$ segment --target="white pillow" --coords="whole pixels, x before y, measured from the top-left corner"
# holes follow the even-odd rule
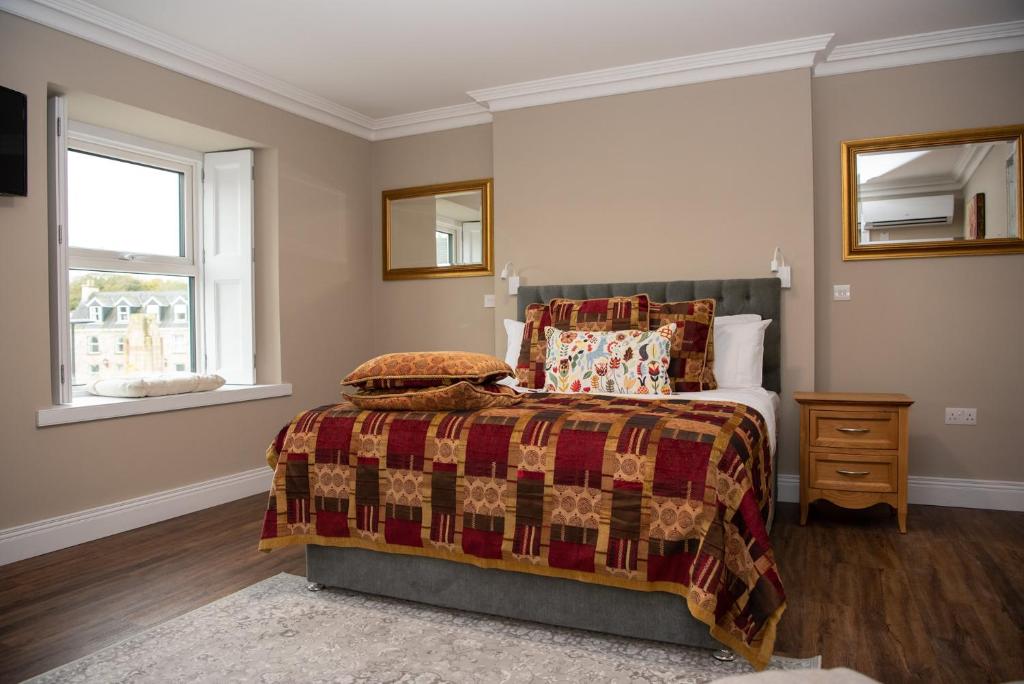
[[[761,321],[762,317],[757,314],[738,314],[736,315],[718,316],[714,318],[714,324],[716,329],[721,326],[739,323],[747,323]]]
[[[86,388],[89,393],[100,396],[127,398],[140,398],[150,396],[160,396],[214,390],[225,384],[225,380],[221,376],[213,374],[178,373],[174,374],[137,377],[128,377],[96,379],[87,384]]]
[[[714,373],[719,389],[759,387],[762,385],[762,373],[764,349],[764,334],[772,319],[745,322],[735,322],[715,326],[714,337]]]
[[[507,335],[507,343],[505,357],[506,364],[515,369],[519,359],[525,326],[526,323],[510,319],[504,319],[504,325]]]

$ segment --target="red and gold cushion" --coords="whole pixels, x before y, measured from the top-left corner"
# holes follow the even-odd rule
[[[353,386],[366,390],[377,389],[422,388],[453,385],[464,381],[477,384],[491,383],[514,374],[513,370],[501,360],[491,355],[469,352],[403,352],[382,355],[365,362],[349,374],[340,384]]]
[[[718,388],[713,371],[713,322],[716,302],[713,298],[684,302],[651,303],[650,326],[652,330],[669,323],[676,323],[677,327],[671,343],[669,373],[673,380],[673,392],[693,392]]]
[[[525,328],[516,373],[518,385],[534,389],[542,389],[545,384],[545,365],[547,354],[545,327],[555,327],[561,330],[612,331],[635,329],[648,330],[650,323],[650,299],[645,293],[631,296],[619,296],[586,300],[554,299],[547,305],[533,304],[527,306],[524,317]]]
[[[575,300],[556,298],[549,302],[552,321],[551,326],[563,330],[601,332],[625,330],[648,330],[650,322],[650,301],[647,294],[581,300]]]
[[[545,328],[551,326],[551,314],[549,306],[544,304],[530,304],[526,308],[524,316],[524,330],[519,359],[516,368],[517,383],[521,386],[533,389],[543,389],[545,382],[546,343]]]
[[[521,394],[507,386],[493,383],[485,384],[476,384],[466,381],[461,381],[451,385],[416,389],[365,390],[345,397],[358,407],[365,410],[432,411],[457,411],[512,406],[521,400]]]

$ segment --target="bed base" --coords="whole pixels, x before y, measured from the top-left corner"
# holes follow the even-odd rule
[[[309,544],[306,551],[308,590],[318,591],[328,586],[418,602],[436,606],[615,635],[710,649],[722,649],[721,644],[710,636],[708,626],[690,616],[683,597],[663,592],[643,592],[504,570],[487,569],[440,559],[383,553],[361,549],[327,547]]]

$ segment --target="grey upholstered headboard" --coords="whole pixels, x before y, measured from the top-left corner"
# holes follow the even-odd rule
[[[712,298],[716,299],[716,316],[754,313],[773,321],[766,331],[763,372],[763,387],[781,394],[781,372],[780,281],[776,278],[710,280],[604,284],[519,286],[516,318],[523,321],[526,306],[533,303],[545,303],[556,297],[576,299],[596,298],[617,295],[648,294],[653,301],[664,302]]]

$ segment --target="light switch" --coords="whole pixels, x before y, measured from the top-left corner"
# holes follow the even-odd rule
[[[495,294],[485,294],[484,297],[484,305],[483,303],[484,308],[495,308]]]
[[[833,287],[833,299],[837,301],[846,301],[851,299],[851,286],[848,284],[835,284]]]

